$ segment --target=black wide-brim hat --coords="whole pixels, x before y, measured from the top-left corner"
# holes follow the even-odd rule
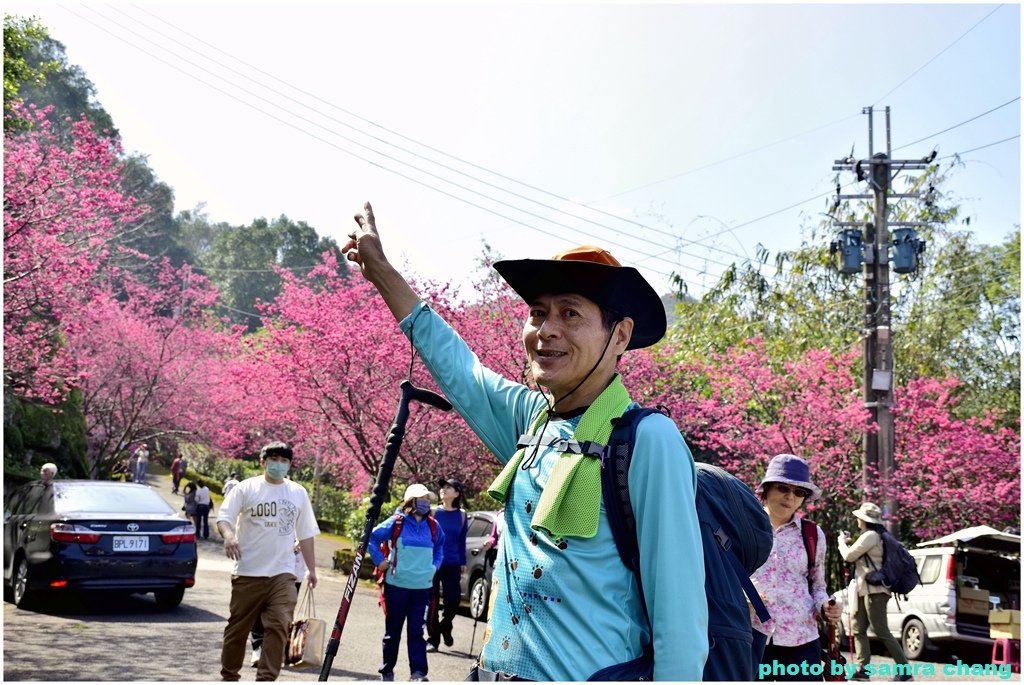
[[[660,297],[636,268],[623,266],[607,250],[592,246],[580,246],[558,254],[549,259],[500,260],[493,267],[527,304],[533,304],[540,295],[576,293],[589,299],[605,309],[634,320],[634,327],[627,349],[638,349],[655,344],[665,335],[667,324],[664,306]]]

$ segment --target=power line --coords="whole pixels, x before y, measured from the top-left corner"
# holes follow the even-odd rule
[[[892,149],[895,151],[911,146],[942,134],[952,130],[983,117],[1011,104],[1020,100],[1020,95],[1004,103],[959,123],[937,132],[923,137],[919,139]]]
[[[879,98],[872,104],[873,107],[894,92],[924,69],[966,36],[1000,9],[1004,5],[999,5],[987,14],[970,28],[949,44],[916,70]]]

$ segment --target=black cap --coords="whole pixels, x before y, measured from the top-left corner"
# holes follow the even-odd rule
[[[439,479],[438,484],[441,488],[447,485],[450,486],[461,494],[463,494],[464,490],[463,486],[459,480],[453,479]]]

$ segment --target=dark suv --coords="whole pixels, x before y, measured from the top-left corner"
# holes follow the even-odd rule
[[[466,570],[460,580],[461,602],[467,606],[471,617],[478,620],[486,618],[491,581],[496,553],[496,548],[484,552],[484,544],[490,537],[495,520],[499,518],[500,513],[495,511],[475,511],[468,513],[467,552]]]
[[[59,480],[48,486],[38,480],[9,492],[4,505],[4,568],[5,594],[20,608],[27,608],[42,593],[64,590],[136,593],[154,593],[157,605],[166,609],[178,607],[186,588],[193,586],[197,561],[195,527],[180,517],[157,492],[144,485],[109,481]]]

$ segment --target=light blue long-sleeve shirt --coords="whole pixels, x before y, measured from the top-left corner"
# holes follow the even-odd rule
[[[584,680],[600,669],[639,657],[653,638],[656,680],[700,681],[708,651],[708,611],[704,588],[703,554],[695,506],[695,464],[677,428],[669,418],[652,414],[638,425],[629,485],[637,522],[644,596],[651,623],[646,620],[636,579],[620,560],[602,501],[597,534],[593,537],[554,539],[530,528],[532,513],[559,453],[543,447],[530,467],[517,473],[505,504],[505,523],[494,573],[493,606],[481,662],[485,669],[511,673],[527,679],[557,681]],[[477,435],[503,463],[513,457],[518,439],[546,404],[541,393],[502,377],[483,366],[462,339],[421,301],[399,325],[412,340],[438,385]],[[552,418],[544,433],[570,438],[580,418]]]

